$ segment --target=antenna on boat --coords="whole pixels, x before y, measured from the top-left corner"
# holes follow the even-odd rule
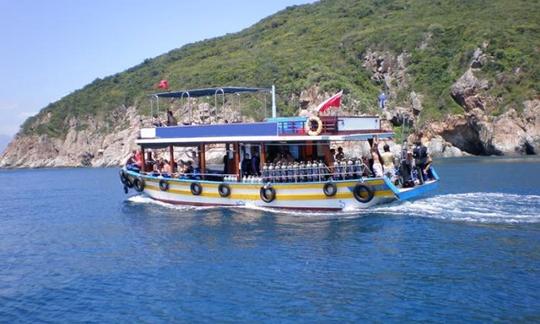
[[[271,89],[272,97],[272,118],[276,118],[277,116],[276,102],[275,95],[275,85],[272,85],[272,91]]]

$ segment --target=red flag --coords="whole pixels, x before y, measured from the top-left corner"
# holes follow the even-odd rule
[[[343,93],[343,90],[342,90],[331,97],[320,104],[316,109],[320,112],[324,112],[331,107],[340,107],[341,101],[341,97]]]
[[[165,89],[165,90],[169,89],[169,85],[167,80],[161,80],[158,85],[158,88],[161,89]]]

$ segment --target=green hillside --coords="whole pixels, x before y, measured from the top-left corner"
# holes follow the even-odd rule
[[[35,116],[24,122],[22,134],[46,133],[52,136],[63,136],[68,126],[66,122],[69,117],[76,116],[81,120],[91,115],[108,120],[113,109],[122,105],[136,105],[141,112],[147,112],[149,103],[142,97],[154,91],[154,85],[162,78],[170,80],[171,87],[176,89],[230,85],[265,86],[276,84],[280,95],[279,107],[282,113],[290,113],[296,110],[297,103],[288,101],[293,95],[315,84],[328,92],[344,89],[348,100],[356,100],[362,109],[368,111],[374,108],[381,85],[370,79],[370,74],[363,66],[363,56],[368,49],[388,52],[397,55],[403,52],[410,54],[407,72],[410,76],[409,84],[391,104],[397,106],[411,89],[425,95],[422,120],[439,119],[448,113],[462,112],[462,108],[453,101],[450,95],[450,87],[468,68],[474,50],[484,42],[488,41],[487,53],[492,59],[481,71],[483,77],[491,81],[490,94],[497,99],[497,114],[511,106],[520,109],[522,100],[537,97],[540,89],[540,27],[540,0],[358,0],[327,0],[308,5],[291,7],[279,12],[240,32],[188,45],[144,62],[123,72],[95,81],[43,109],[40,114],[52,112],[48,124],[37,125]],[[429,34],[430,38],[425,48],[418,47]]]

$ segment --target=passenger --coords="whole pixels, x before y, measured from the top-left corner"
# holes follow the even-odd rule
[[[171,165],[167,160],[163,160],[162,164],[161,173],[164,177],[170,177],[172,173],[172,169]]]
[[[160,119],[158,115],[154,113],[152,121],[152,125],[155,127],[163,127],[163,124]]]
[[[147,170],[153,170],[154,166],[156,163],[156,161],[154,159],[151,151],[148,151],[145,163],[146,163],[145,168]]]
[[[252,155],[251,164],[251,171],[252,175],[259,176],[260,174],[260,161],[259,154],[256,150]]]
[[[187,163],[185,161],[181,160],[180,161],[178,171],[178,177],[181,178],[185,178],[185,175],[187,167]]]
[[[395,173],[394,156],[390,151],[389,145],[385,144],[383,147],[384,152],[381,155],[382,161],[383,163],[384,173],[388,178],[392,178],[393,177]]]
[[[383,168],[379,158],[378,154],[373,154],[373,168],[374,176],[377,177],[382,177],[383,175]]]
[[[190,178],[193,176],[194,170],[192,161],[187,161],[184,170],[184,175]]]
[[[135,162],[140,171],[141,170],[143,169],[142,156],[142,152],[138,150],[137,150],[135,154]]]
[[[139,166],[137,165],[136,156],[136,151],[134,150],[127,159],[124,165],[125,165],[127,170],[139,172],[140,170]]]
[[[247,176],[251,175],[251,160],[248,153],[245,153],[244,157],[241,163],[241,168],[242,176]]]
[[[362,159],[362,176],[364,177],[368,177],[372,175],[370,164],[370,160],[367,156],[363,156]]]
[[[427,180],[430,180],[434,178],[433,174],[431,170],[431,166],[433,161],[432,160],[431,155],[430,157],[428,153],[428,159],[426,165],[423,170],[423,173],[427,175]]]
[[[335,160],[338,161],[340,161],[344,160],[345,156],[344,151],[343,153],[343,149],[342,147],[338,147],[338,151],[335,156]]]
[[[414,183],[412,175],[412,171],[414,170],[415,166],[414,160],[412,152],[405,149],[403,153],[404,153],[404,157],[403,155],[401,160],[399,172],[402,179],[402,183],[404,188],[410,187],[414,187]]]
[[[152,168],[153,174],[154,176],[158,176],[162,174],[163,168],[164,163],[162,158],[161,158],[153,164]]]
[[[196,151],[192,150],[189,150],[189,151],[185,153],[188,158],[191,159],[191,164],[194,169],[195,172],[199,172],[199,159]]]
[[[413,155],[415,162],[417,170],[420,183],[423,183],[425,179],[427,181],[427,177],[424,173],[424,169],[425,169],[428,162],[428,157],[427,148],[426,146],[422,144],[420,140],[416,140],[418,141],[415,143],[415,147],[413,150]]]
[[[167,126],[177,126],[178,123],[171,110],[168,110],[167,113]]]
[[[229,162],[228,153],[226,153],[223,157],[223,174],[226,175],[229,173]]]
[[[294,162],[294,158],[290,152],[291,151],[287,151],[285,154],[285,160],[282,162],[290,163]]]
[[[283,153],[279,152],[279,154],[278,152],[274,160],[273,161],[274,164],[281,163],[283,159]]]

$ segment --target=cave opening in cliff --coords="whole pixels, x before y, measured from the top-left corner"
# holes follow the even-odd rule
[[[528,142],[525,142],[524,147],[526,156],[527,155],[536,155],[536,153],[533,146]]]

